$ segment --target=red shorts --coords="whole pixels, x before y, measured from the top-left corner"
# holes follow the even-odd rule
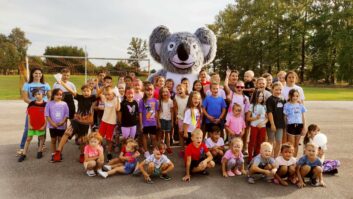
[[[106,123],[103,121],[101,121],[99,131],[100,135],[104,138],[109,141],[112,141],[114,130],[116,125],[114,124],[110,124]]]

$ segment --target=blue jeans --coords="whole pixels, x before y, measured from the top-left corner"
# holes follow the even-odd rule
[[[25,144],[26,142],[28,130],[28,116],[26,113],[26,116],[24,130],[21,141],[20,145],[20,149],[24,149]]]

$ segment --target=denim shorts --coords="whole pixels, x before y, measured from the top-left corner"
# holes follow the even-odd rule
[[[270,141],[274,141],[274,140],[278,141],[282,141],[283,133],[283,129],[281,128],[276,129],[276,132],[272,132],[271,129],[272,128],[266,128],[267,132],[268,140]]]
[[[167,120],[161,119],[160,118],[161,130],[165,131],[170,132],[172,128],[172,124],[171,120]]]
[[[137,162],[126,162],[124,166],[125,168],[124,169],[126,174],[131,174],[135,169]]]

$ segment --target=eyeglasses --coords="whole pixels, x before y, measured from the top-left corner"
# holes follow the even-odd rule
[[[236,88],[240,89],[244,89],[244,86],[236,86]]]

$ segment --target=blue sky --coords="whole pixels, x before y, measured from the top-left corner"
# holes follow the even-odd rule
[[[161,25],[166,25],[173,32],[178,31],[186,31],[193,32],[198,28],[214,22],[215,17],[227,4],[235,2],[230,0],[121,0],[103,0],[99,1],[87,0],[58,0],[54,1],[38,0],[0,0],[0,32],[8,35],[12,28],[19,27],[26,32],[26,37],[30,39],[32,43],[28,50],[28,54],[35,55],[39,55],[43,54],[46,46],[67,45],[72,45],[82,47],[86,46],[89,56],[98,57],[111,57],[128,58],[127,50],[131,37],[139,37],[147,40],[154,27]],[[158,63],[152,62],[153,68],[159,68]]]

